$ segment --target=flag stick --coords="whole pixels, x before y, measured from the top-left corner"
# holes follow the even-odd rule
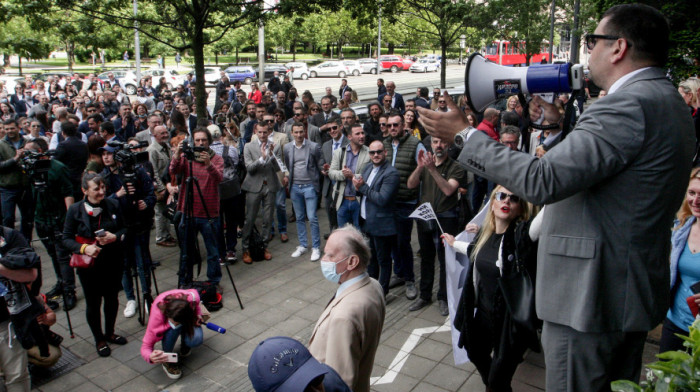
[[[442,234],[444,234],[444,231],[441,226],[438,219],[436,218],[438,217],[434,218]]]

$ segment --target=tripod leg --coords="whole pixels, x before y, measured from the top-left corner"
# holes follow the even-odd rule
[[[160,294],[157,283],[156,275],[155,274],[155,270],[156,270],[155,266],[152,266],[151,269],[151,273],[152,281],[154,285],[157,294],[156,295],[156,296]]]
[[[138,283],[139,277],[138,272],[133,269],[132,271],[132,275],[135,283],[134,285],[134,289],[136,297],[137,308],[139,313],[138,320],[141,325],[145,325],[145,321],[143,315],[142,308],[141,293],[140,295],[139,281]]]
[[[70,317],[70,314],[66,305],[66,294],[67,293],[63,292],[62,297],[63,298],[64,310],[66,314],[69,331],[71,339],[75,338]]]
[[[233,288],[240,306],[241,310],[245,309],[244,308],[236,287],[231,273],[229,267],[228,263],[225,263],[225,266]]]

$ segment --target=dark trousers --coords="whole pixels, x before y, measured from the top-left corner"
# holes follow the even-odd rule
[[[18,206],[21,216],[21,226],[20,231],[27,241],[31,243],[34,217],[34,212],[35,204],[30,187],[20,188],[0,188],[0,201],[2,208],[3,226],[15,229],[15,217],[16,209]]]
[[[421,251],[421,266],[420,291],[420,298],[431,302],[435,273],[435,256],[437,256],[439,263],[439,286],[437,294],[437,299],[447,301],[446,286],[445,255],[445,250],[443,242],[440,237],[441,233],[436,226],[433,230],[429,230],[429,226],[424,221],[418,222],[418,238]],[[440,224],[443,230],[450,234],[456,234],[458,226],[458,217],[452,218],[439,218]]]
[[[64,248],[60,240],[61,236],[62,227],[54,228],[47,224],[36,222],[36,231],[48,253],[51,258],[57,281],[57,285],[61,286],[64,292],[73,292],[75,289],[75,277],[73,269],[70,266],[70,252]],[[51,234],[55,233],[54,236],[55,241],[52,241]]]
[[[216,237],[219,230],[219,222],[218,217],[210,219],[194,217],[192,218],[184,218],[178,227],[181,249],[180,266],[178,274],[178,286],[184,286],[192,282],[193,278],[193,267],[196,261],[196,250],[195,243],[198,241],[197,234],[201,234],[207,253],[207,274],[208,282],[218,286],[222,276],[220,262],[220,258]]]
[[[642,355],[647,334],[647,331],[631,332],[620,332],[584,333],[564,325],[544,321],[542,336],[542,344],[545,356],[546,371],[546,392],[566,391],[583,392],[610,391],[610,385],[612,381],[624,379],[638,382],[640,376]]]
[[[385,296],[389,291],[389,283],[391,275],[391,251],[392,247],[396,242],[396,235],[384,236],[376,236],[368,235],[371,251],[371,260],[367,269],[369,276],[378,280],[383,289]]]
[[[220,212],[219,219],[221,224],[218,236],[219,252],[223,259],[227,251],[234,251],[237,244],[237,227],[239,226],[238,215],[236,211],[237,203],[245,204],[245,197],[241,198],[240,195],[226,200],[220,200]],[[242,220],[239,224],[242,225]]]
[[[407,281],[413,282],[415,279],[413,261],[413,251],[411,245],[411,237],[413,225],[413,219],[407,217],[416,209],[416,203],[411,203],[395,202],[396,212],[397,238],[392,249],[392,256],[394,263],[394,274]]]
[[[118,295],[118,285],[108,284],[94,274],[84,274],[78,273],[83,290],[86,304],[86,319],[96,343],[102,341],[113,334],[119,306]],[[104,298],[104,308],[105,328],[103,333],[101,321],[101,307]]]
[[[330,196],[325,198],[325,207],[327,214],[329,223],[330,233],[338,227],[337,214],[333,200]]]
[[[689,332],[682,329],[666,318],[663,323],[662,334],[659,346],[660,346],[659,351],[661,353],[668,351],[679,351],[677,350],[685,351],[688,349],[683,346],[683,340],[675,334],[679,334],[683,336],[689,336]]]
[[[132,279],[134,270],[136,271],[141,284],[141,292],[145,295],[151,293],[151,279],[152,263],[149,249],[150,235],[150,230],[143,233],[135,233],[131,232],[127,233],[124,244],[125,252],[125,266],[122,280],[122,284],[127,300],[135,300],[134,284]]]
[[[522,362],[527,345],[515,341],[506,349],[501,349],[501,345],[508,343],[502,341],[503,323],[502,315],[495,317],[488,312],[478,309],[475,315],[473,326],[469,331],[470,337],[467,351],[470,360],[478,370],[484,384],[495,392],[504,391],[508,392],[512,391],[511,382],[518,365]]]

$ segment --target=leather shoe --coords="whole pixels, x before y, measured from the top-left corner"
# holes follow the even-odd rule
[[[281,235],[280,233],[280,239],[282,243],[284,243],[288,242],[288,235],[286,233],[282,233]]]
[[[61,284],[56,284],[52,289],[45,293],[46,297],[50,299],[53,299],[59,297],[62,293],[63,289]]]
[[[244,253],[243,251],[243,262],[246,264],[252,264],[253,262],[253,261],[250,255],[249,251],[245,251]]]
[[[156,242],[157,247],[158,246],[167,247],[175,247],[177,244],[175,240],[173,239],[167,239],[160,241]]]
[[[429,305],[431,301],[427,301],[421,298],[419,298],[409,307],[409,311],[416,311],[421,309]]]
[[[389,283],[389,289],[397,287],[405,284],[406,281],[404,279],[397,276],[392,276]]]
[[[70,311],[71,310],[76,306],[77,299],[74,291],[69,291],[64,294],[64,310]]]
[[[270,252],[269,253],[268,249],[265,249],[264,254],[264,259],[267,260],[271,260],[272,256]]]
[[[417,296],[417,291],[414,282],[407,281],[405,284],[406,285],[405,292],[406,298],[410,300],[414,300]]]
[[[295,214],[293,214],[289,216],[287,220],[288,220],[289,224],[290,223],[296,222],[296,218]]]
[[[439,300],[439,309],[441,316],[446,316],[449,314],[449,310],[447,301],[443,300]]]

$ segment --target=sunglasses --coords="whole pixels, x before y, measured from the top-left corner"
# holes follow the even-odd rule
[[[518,203],[521,201],[520,197],[516,195],[503,192],[497,192],[495,195],[495,199],[498,201],[505,201],[506,198],[509,198],[511,202]]]
[[[621,37],[607,35],[589,34],[588,33],[585,37],[586,46],[588,50],[593,50],[597,42],[597,40],[616,40],[620,38]],[[629,44],[628,42],[628,46],[630,46]]]
[[[380,127],[385,127],[386,125],[386,123],[380,123]]]
[[[373,156],[374,155],[376,155],[384,153],[384,150],[371,150],[370,149],[369,154]]]
[[[274,123],[274,120],[263,120],[260,122],[270,124]]]
[[[403,124],[399,123],[386,123],[386,127],[391,128],[398,128]]]
[[[298,117],[304,115],[301,113],[294,113],[294,117]]]
[[[338,126],[336,125],[328,127],[332,130],[337,130],[338,128]]]
[[[438,101],[438,103],[445,103],[447,102],[443,100],[439,100],[441,101]]]

